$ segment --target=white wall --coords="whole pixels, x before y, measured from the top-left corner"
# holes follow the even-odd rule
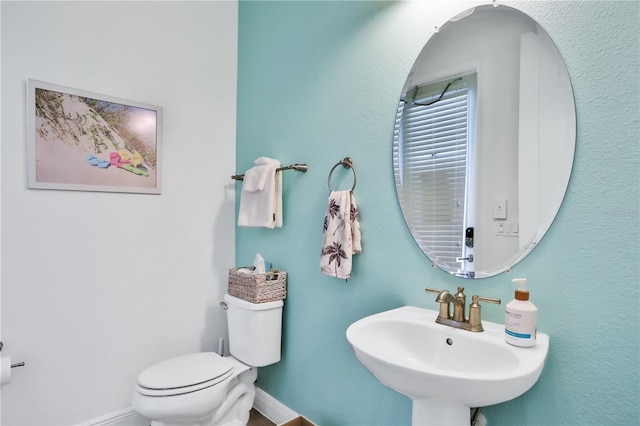
[[[235,135],[237,52],[237,2],[1,2],[2,35],[2,139],[1,143],[2,201],[2,339],[6,345],[3,354],[11,354],[15,361],[25,361],[27,366],[14,371],[12,383],[2,390],[2,424],[73,424],[127,408],[137,374],[148,365],[174,355],[203,350],[215,350],[226,329],[223,312],[218,306],[226,287],[227,268],[234,264],[234,193]],[[26,189],[26,80],[30,78],[162,106],[164,110],[163,195],[31,190]]]
[[[2,35],[1,27],[2,15],[2,8],[0,3],[0,47],[2,44]],[[1,316],[1,304],[1,284],[0,286],[0,339],[2,338]],[[1,116],[2,112],[1,103],[0,101],[0,136],[2,133],[2,121]],[[1,158],[1,148],[0,151],[0,189],[2,180],[1,177],[2,173]],[[2,414],[1,407],[2,409],[1,396],[1,387],[0,389],[0,425],[1,423]],[[1,248],[2,245],[0,243],[0,278],[2,273]],[[1,197],[1,190],[0,193],[0,225],[1,223]],[[1,48],[0,51],[0,82],[1,80],[1,67]],[[1,225],[0,227],[0,240],[1,238]],[[1,94],[1,83],[0,85],[0,96]],[[1,136],[0,139],[1,142]]]

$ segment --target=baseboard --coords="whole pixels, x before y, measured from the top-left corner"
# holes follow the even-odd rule
[[[254,408],[275,423],[278,424],[284,423],[300,415],[280,402],[263,390],[257,387],[256,388],[256,394],[254,402]]]
[[[280,402],[263,390],[257,387],[254,403],[254,408],[275,423],[278,424],[284,423],[294,418],[298,417],[298,413],[294,411]],[[84,422],[78,424],[77,426],[148,426],[150,421],[137,413],[130,406],[129,408]]]
[[[81,423],[77,426],[149,426],[150,421],[134,411],[132,407],[129,408]]]

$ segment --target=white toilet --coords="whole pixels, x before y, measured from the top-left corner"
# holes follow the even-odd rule
[[[254,304],[227,294],[224,296],[227,312],[230,356],[224,357],[212,352],[198,353],[173,358],[151,366],[139,375],[137,386],[132,398],[133,409],[152,421],[152,426],[174,426],[246,425],[254,402],[257,368],[275,363],[280,360],[283,300]]]

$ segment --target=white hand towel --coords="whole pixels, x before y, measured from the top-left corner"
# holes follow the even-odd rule
[[[280,173],[275,170],[281,166],[279,161],[265,157],[261,157],[255,160],[255,166],[245,172],[238,216],[238,226],[249,227],[260,227],[273,228],[282,226],[282,178]]]
[[[341,191],[331,191],[329,198],[324,221],[323,242],[320,264],[321,273],[343,279],[349,279],[352,271],[352,256],[362,252],[360,227],[359,222],[359,212],[355,202],[355,198],[351,189]]]
[[[254,161],[255,166],[245,172],[243,180],[243,191],[254,192],[264,190],[267,180],[273,173],[274,166],[276,168],[280,167],[280,162],[266,157],[260,157]]]

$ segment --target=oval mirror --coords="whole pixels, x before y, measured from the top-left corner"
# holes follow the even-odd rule
[[[436,266],[454,275],[467,278],[490,277],[509,269],[534,249],[550,226],[562,202],[570,177],[575,147],[575,109],[572,88],[565,64],[557,48],[545,30],[526,14],[510,7],[487,5],[467,10],[449,21],[433,34],[419,55],[406,81],[399,104],[393,143],[393,162],[397,193],[404,219],[417,244]]]

